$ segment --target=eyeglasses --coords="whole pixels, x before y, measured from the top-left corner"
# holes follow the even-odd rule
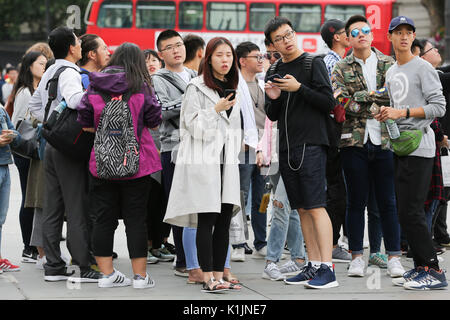
[[[418,56],[420,56],[421,57],[428,53],[429,52],[435,49],[438,50],[436,47],[433,46],[427,50]]]
[[[277,59],[281,58],[281,54],[279,52],[275,51],[267,51],[265,55],[265,58],[269,60],[273,58]]]
[[[178,49],[183,46],[184,46],[184,43],[183,42],[179,42],[173,45],[169,45],[163,49],[160,50],[160,52],[167,51],[173,51],[174,49]]]
[[[246,58],[256,58],[257,62],[263,62],[265,58],[265,56],[263,55],[258,55],[250,56],[251,55],[244,57]]]
[[[293,38],[295,34],[296,33],[292,30],[291,30],[288,32],[283,36],[279,36],[277,37],[273,40],[276,44],[277,43],[284,40],[284,39],[289,40]]]
[[[356,38],[359,34],[361,30],[362,34],[367,35],[371,32],[371,31],[370,27],[366,26],[360,29],[356,28],[351,31],[351,36],[354,38]]]
[[[347,31],[343,30],[342,31],[334,33],[335,34],[339,35],[346,32]]]

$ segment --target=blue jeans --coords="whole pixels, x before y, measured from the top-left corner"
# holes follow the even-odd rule
[[[244,194],[245,206],[247,203],[249,192],[250,182],[252,186],[252,192],[251,199],[252,197],[251,212],[251,222],[255,239],[253,244],[258,251],[267,245],[266,236],[267,215],[259,212],[260,205],[264,191],[265,184],[267,180],[261,173],[256,164],[248,164],[248,152],[246,152],[246,160],[244,164],[239,164],[241,190]]]
[[[192,228],[184,227],[183,230],[183,239],[182,237],[184,251],[186,260],[186,269],[189,271],[195,269],[201,269],[198,260],[197,253],[196,238],[197,228]],[[231,251],[228,247],[227,257],[225,263],[225,268],[230,268],[230,257]]]
[[[379,211],[381,221],[382,233],[385,241],[386,253],[389,255],[400,255],[400,227],[397,213],[394,184],[394,176],[393,153],[387,150],[382,150],[380,146],[375,146],[369,141],[362,147],[346,147],[341,149],[342,162],[347,184],[348,198],[347,225],[349,244],[349,250],[354,254],[363,254],[363,244],[365,220],[364,214],[368,199],[371,183],[373,183],[376,201]]]
[[[376,253],[380,252],[382,236],[382,231],[379,211],[378,208],[375,196],[374,186],[371,184],[368,200],[367,210],[368,212],[368,232],[370,247],[370,253]]]
[[[1,165],[0,168],[0,253],[1,251],[2,228],[2,227],[5,222],[9,206],[9,201],[11,185],[10,174],[8,165]]]
[[[272,215],[273,215],[267,246],[267,253],[266,260],[276,262],[278,262],[281,257],[283,250],[286,239],[291,256],[292,260],[299,258],[301,259],[305,259],[305,255],[304,244],[300,221],[299,215],[297,210],[291,210],[284,184],[280,177],[275,194],[274,199],[283,204],[283,209],[273,205]]]

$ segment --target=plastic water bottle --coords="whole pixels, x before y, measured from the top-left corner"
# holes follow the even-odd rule
[[[55,109],[56,112],[61,113],[67,106],[66,102],[64,101],[66,100],[62,100],[59,104]]]
[[[395,121],[391,119],[389,119],[385,121],[386,126],[390,139],[396,139],[400,137],[400,132],[397,125]]]

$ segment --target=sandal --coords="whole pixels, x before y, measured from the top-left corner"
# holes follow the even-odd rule
[[[239,280],[234,275],[230,273],[230,276],[229,277],[225,276],[222,277],[224,281],[231,283],[235,285],[237,285],[241,284]]]
[[[212,278],[206,283],[203,283],[203,288],[201,291],[201,292],[210,293],[215,293],[227,291],[229,290],[228,288],[224,287],[224,284],[215,280],[216,279]],[[214,285],[212,284],[216,282],[218,282]]]
[[[219,282],[222,284],[227,286],[227,289],[232,290],[241,290],[243,286],[236,284],[226,281],[225,282],[222,278]]]
[[[206,283],[204,281],[200,281],[190,280],[188,278],[187,283],[188,284],[194,284],[194,285],[198,284],[202,284]]]

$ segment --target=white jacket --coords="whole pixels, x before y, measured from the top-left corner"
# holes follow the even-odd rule
[[[204,83],[202,75],[191,80],[187,88],[182,102],[180,118],[180,144],[164,222],[179,226],[197,228],[197,213],[204,213],[211,212],[220,213],[222,203],[234,204],[233,215],[240,211],[240,184],[238,162],[241,140],[240,107],[240,95],[237,91],[237,100],[228,119],[225,110],[218,114],[214,108],[220,98],[217,92],[209,88]],[[221,178],[221,158],[222,150],[225,150],[225,159]]]

